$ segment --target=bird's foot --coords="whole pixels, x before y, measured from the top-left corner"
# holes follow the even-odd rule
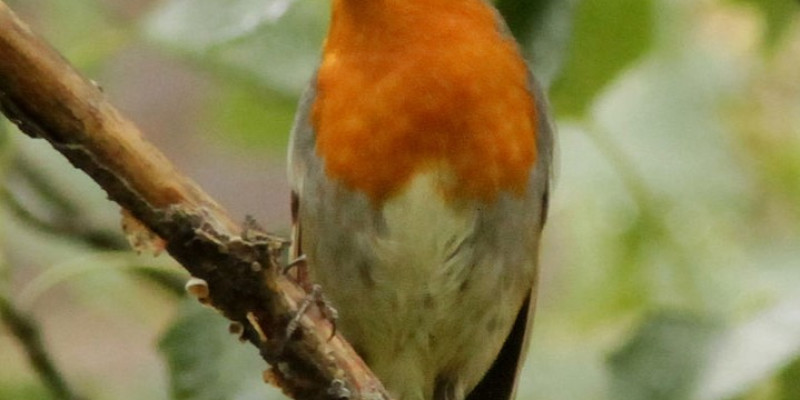
[[[313,284],[310,291],[300,304],[295,315],[286,327],[286,336],[288,340],[294,335],[299,327],[300,322],[302,318],[308,311],[310,305],[316,305],[323,317],[330,322],[332,327],[329,339],[336,335],[336,321],[338,318],[338,311],[333,307],[329,303],[322,293],[322,287],[317,284]]]

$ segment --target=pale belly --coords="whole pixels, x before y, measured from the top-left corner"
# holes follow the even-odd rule
[[[348,226],[348,215],[339,215],[334,219],[311,215],[321,221],[304,240],[304,248],[309,249],[312,279],[319,283],[340,314],[339,327],[398,400],[431,400],[438,386],[447,381],[458,400],[475,385],[490,366],[508,334],[524,299],[532,288],[535,275],[535,252],[527,249],[533,247],[523,243],[509,255],[507,244],[502,250],[487,243],[485,230],[496,233],[502,220],[486,220],[478,207],[464,207],[457,210],[443,200],[432,175],[423,175],[411,183],[404,192],[392,198],[375,217],[381,221],[363,220],[373,217],[353,216],[353,227]],[[331,241],[326,243],[319,242],[316,234]],[[525,234],[515,240],[533,240]]]

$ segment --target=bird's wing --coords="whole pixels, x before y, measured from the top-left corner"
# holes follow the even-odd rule
[[[511,331],[495,361],[479,383],[467,396],[467,400],[502,400],[513,399],[515,395],[519,372],[523,364],[528,334],[530,330],[535,302],[535,297],[533,289],[528,295],[519,312]]]
[[[290,136],[288,158],[288,178],[291,188],[291,210],[292,226],[291,245],[289,253],[289,261],[298,260],[303,254],[301,243],[302,228],[299,221],[300,205],[300,198],[303,192],[303,183],[309,168],[313,168],[308,158],[313,153],[315,134],[310,119],[311,110],[316,93],[314,84],[316,78],[312,77],[311,82],[300,99]]]
[[[519,311],[514,324],[495,361],[479,383],[467,396],[466,400],[511,400],[515,398],[521,369],[524,364],[531,332],[537,296],[537,282],[535,282]],[[536,176],[544,180],[541,193],[541,223],[543,228],[547,216],[552,173],[554,138],[554,131],[549,116],[549,108],[546,97],[532,73],[529,72],[529,89],[534,96],[538,118],[537,133],[537,145],[538,153],[535,168],[540,170]],[[537,181],[532,184],[537,187]]]

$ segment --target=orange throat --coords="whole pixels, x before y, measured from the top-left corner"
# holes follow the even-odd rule
[[[521,196],[525,192],[529,175],[536,158],[536,137],[537,116],[527,70],[515,43],[499,31],[494,11],[481,0],[334,0],[333,17],[316,83],[316,97],[312,110],[312,121],[317,137],[317,153],[324,161],[326,174],[352,189],[362,192],[378,205],[403,189],[415,174],[430,169],[442,171],[441,190],[448,199],[493,201],[502,191]]]

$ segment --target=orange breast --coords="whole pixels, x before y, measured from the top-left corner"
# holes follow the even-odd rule
[[[491,9],[478,0],[387,0],[381,1],[335,0],[333,19],[317,78],[317,94],[311,117],[317,134],[317,151],[324,161],[326,173],[351,188],[365,193],[375,204],[379,204],[402,189],[416,172],[436,168],[443,170],[442,191],[448,198],[493,201],[503,190],[519,196],[524,192],[536,154],[535,141],[536,114],[525,65],[514,43],[499,33]]]

